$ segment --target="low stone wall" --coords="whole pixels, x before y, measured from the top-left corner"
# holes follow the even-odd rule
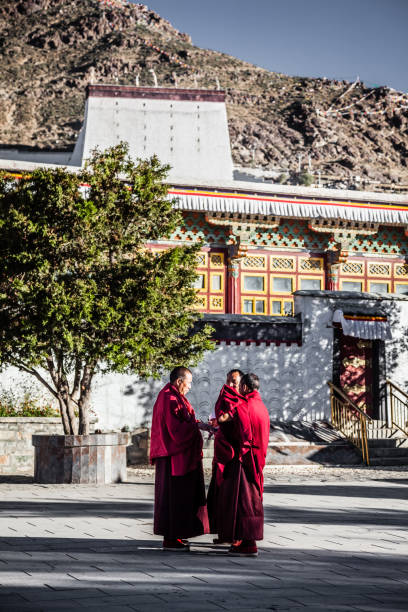
[[[287,425],[286,441],[277,439],[276,431],[272,428],[266,461],[266,465],[311,465],[315,464],[330,465],[362,465],[362,460],[360,453],[345,440],[330,429],[326,441],[322,440],[316,431],[315,440],[307,440],[311,435],[304,425],[289,423]],[[150,438],[150,430],[146,428],[140,428],[131,432],[131,443],[127,448],[127,466],[149,464]],[[214,451],[214,438],[203,434],[203,462],[204,468],[211,469]],[[288,431],[299,431],[299,438],[289,435]],[[307,438],[302,440],[303,436]]]
[[[32,475],[34,472],[34,448],[32,445],[32,434],[63,434],[63,428],[60,418],[20,417],[0,417],[0,475],[17,474],[28,474]]]

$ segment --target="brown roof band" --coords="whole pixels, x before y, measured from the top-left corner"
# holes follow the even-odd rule
[[[185,89],[154,87],[121,86],[117,85],[101,85],[88,85],[87,90],[87,97],[107,97],[128,98],[157,99],[164,100],[185,101],[208,102],[225,102],[225,92],[220,90]]]

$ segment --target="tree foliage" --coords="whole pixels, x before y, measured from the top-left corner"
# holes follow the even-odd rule
[[[80,173],[75,174],[63,169],[38,169],[20,181],[3,174],[0,179],[0,366],[13,365],[36,376],[59,401],[65,433],[88,433],[91,383],[97,371],[134,372],[144,377],[157,374],[177,363],[197,363],[205,350],[212,348],[208,328],[192,336],[191,327],[198,315],[194,309],[196,293],[192,286],[195,277],[196,255],[201,245],[180,246],[153,253],[145,247],[148,242],[168,237],[181,222],[181,216],[167,196],[167,187],[163,184],[168,168],[161,165],[156,157],[135,163],[129,159],[127,145],[122,143],[103,152],[96,151]],[[40,372],[48,370],[48,379]]]

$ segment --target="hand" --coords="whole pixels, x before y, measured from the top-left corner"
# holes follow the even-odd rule
[[[218,422],[221,424],[226,422],[231,419],[229,413],[224,413],[223,415],[218,418]]]

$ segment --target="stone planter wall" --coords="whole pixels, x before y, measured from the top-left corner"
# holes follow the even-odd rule
[[[32,445],[32,434],[63,434],[63,428],[60,418],[21,417],[0,417],[0,475],[21,474],[33,475],[34,471],[34,449]]]
[[[127,456],[127,465],[131,466],[140,465],[145,465],[149,463],[150,449],[150,429],[141,427],[130,432],[130,443],[126,450]]]
[[[34,435],[32,441],[35,451],[34,481],[40,483],[49,483],[104,484],[126,481],[126,447],[129,442],[129,433],[107,433],[105,434],[75,435]]]

